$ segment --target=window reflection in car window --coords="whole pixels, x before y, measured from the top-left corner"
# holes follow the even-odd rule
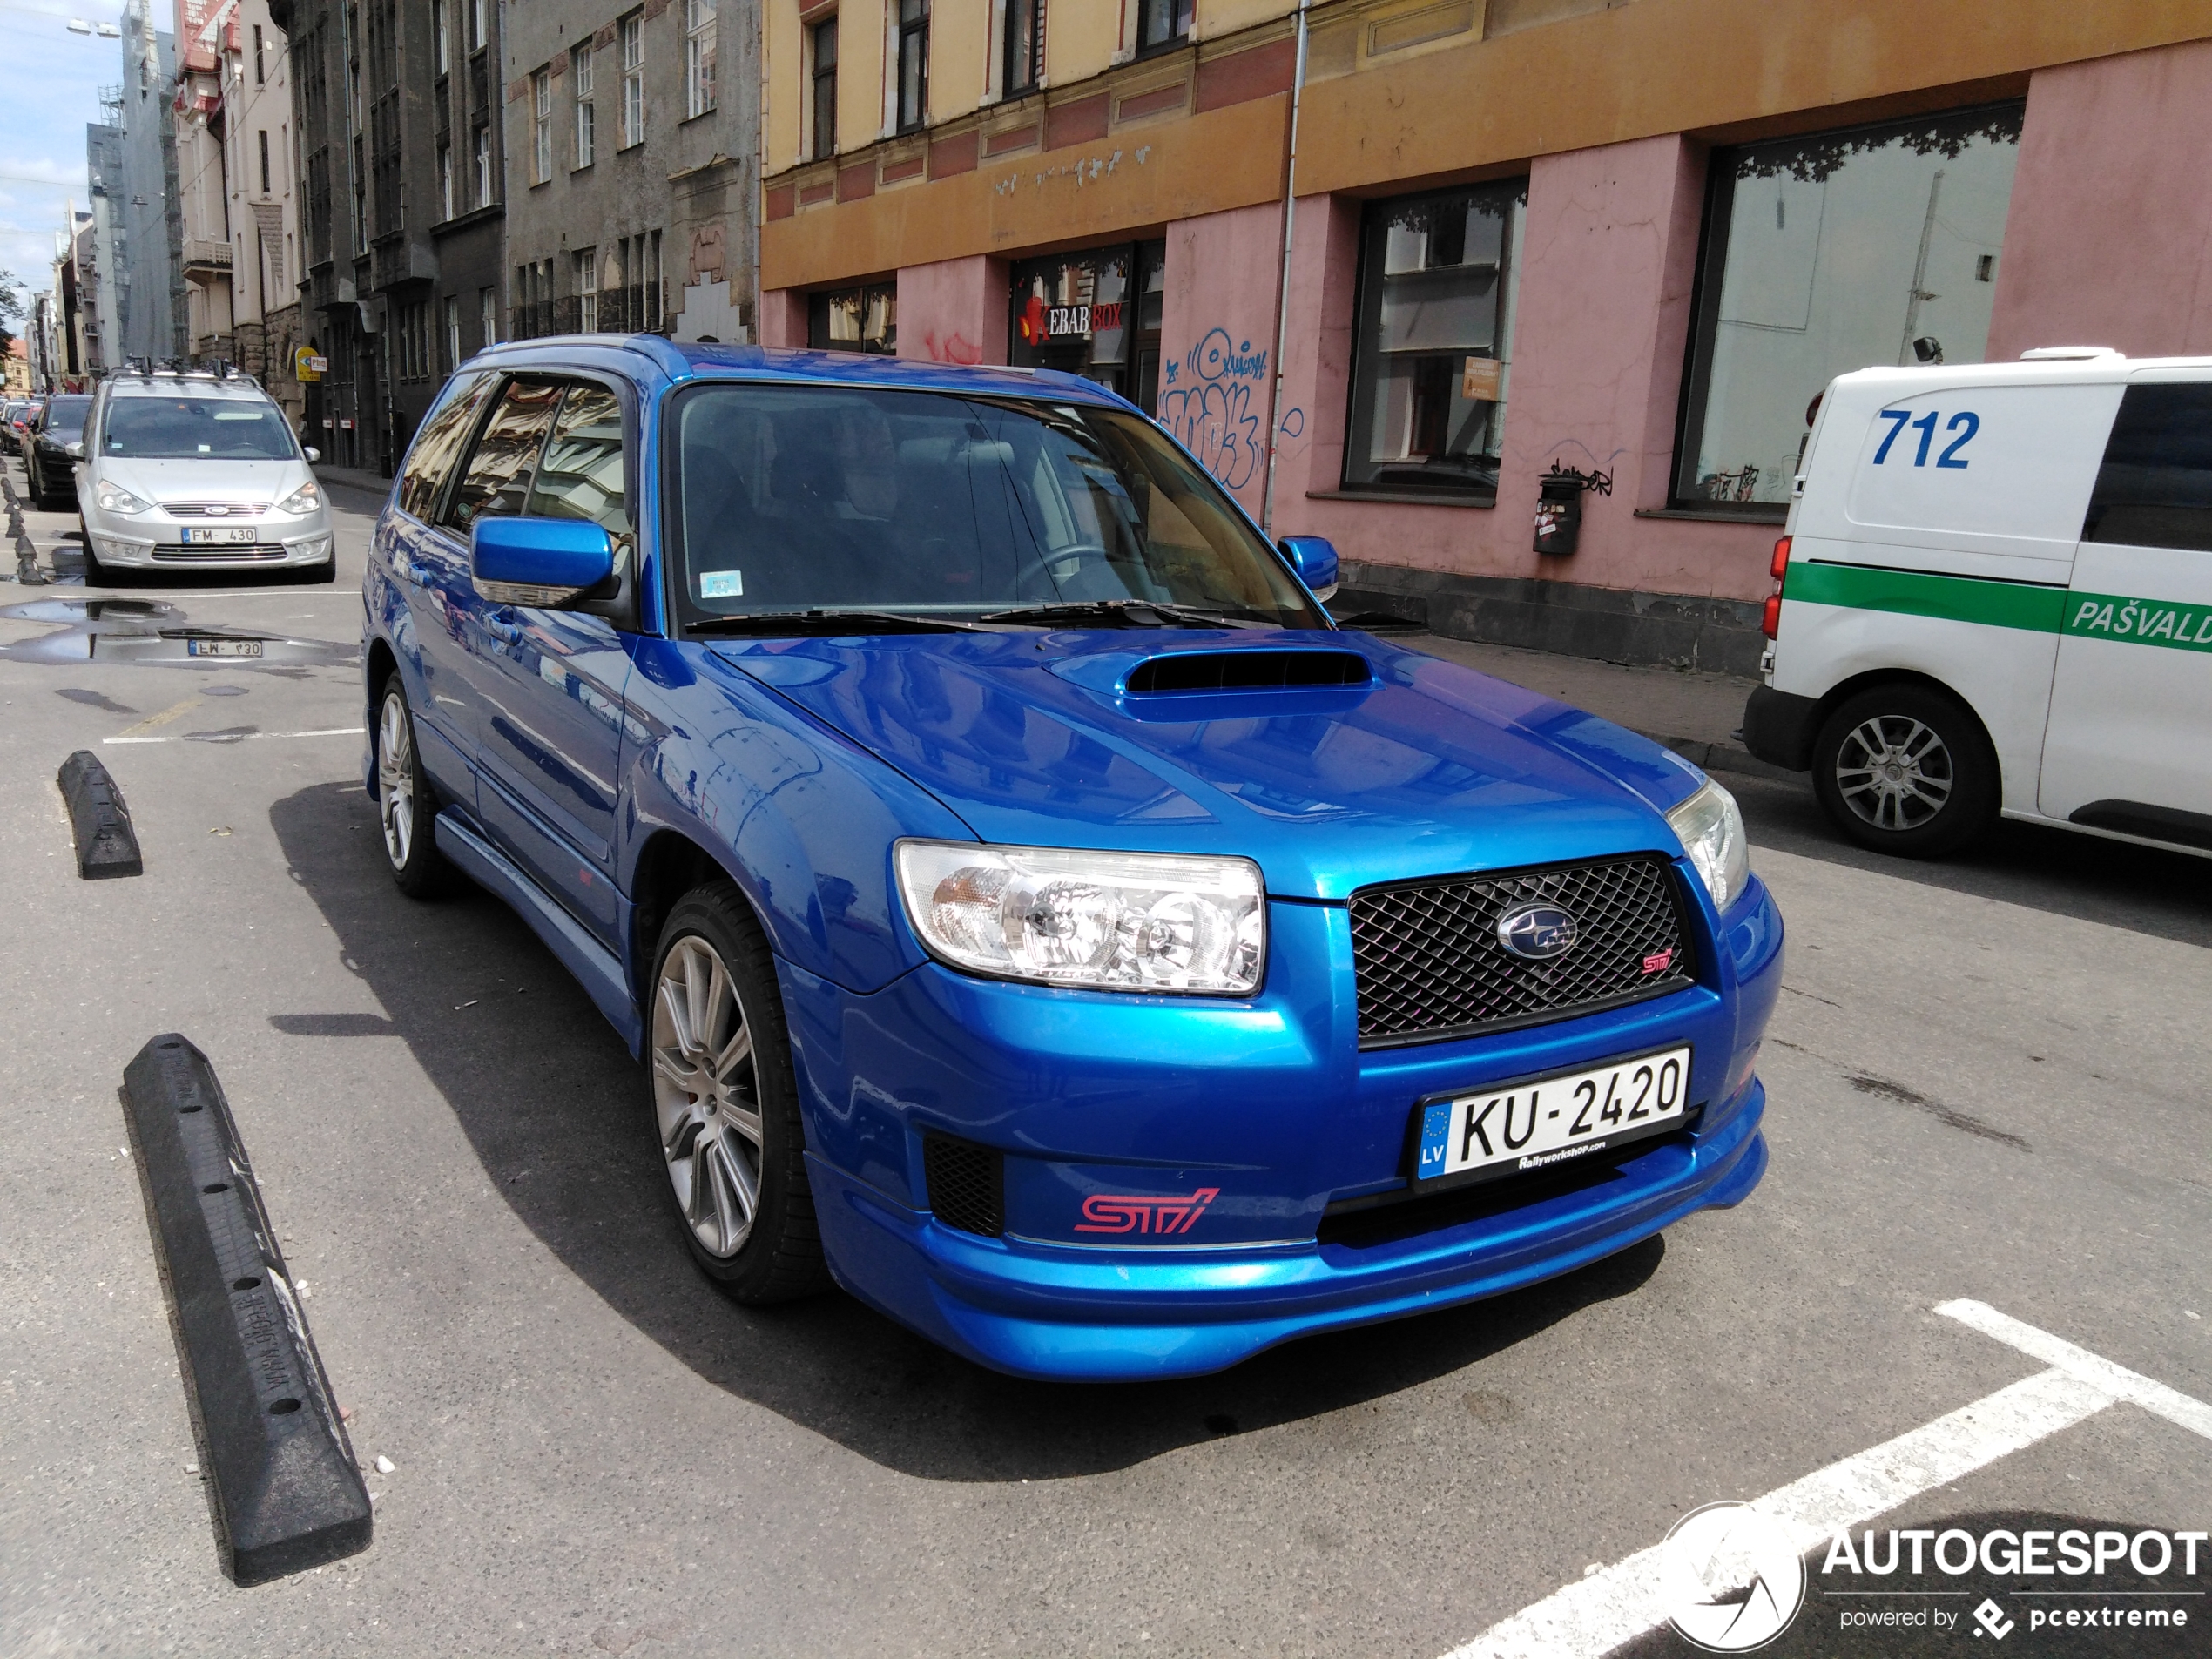
[[[528,497],[537,459],[563,388],[560,382],[550,381],[516,381],[507,387],[475,446],[447,512],[447,523],[465,533],[481,516],[519,516]]]
[[[702,388],[683,402],[678,421],[680,536],[685,614],[698,617],[786,609],[891,608],[911,611],[983,610],[1040,604],[1142,600],[1231,610],[1304,628],[1318,620],[1280,563],[1216,485],[1142,416],[1096,407],[855,388],[729,385]]]
[[[298,456],[297,445],[280,411],[274,406],[242,401],[136,397],[114,400],[105,417],[101,447],[104,454],[125,459],[170,459],[290,460]]]
[[[618,539],[627,536],[631,529],[625,488],[622,403],[614,392],[599,385],[578,384],[569,390],[536,471],[526,509],[529,515],[585,519],[599,523]]]

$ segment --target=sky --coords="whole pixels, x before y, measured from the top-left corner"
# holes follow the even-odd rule
[[[87,203],[85,125],[100,118],[98,89],[119,84],[124,72],[121,40],[71,33],[64,25],[71,17],[98,23],[119,24],[119,0],[0,0],[0,271],[10,272],[35,290],[50,285],[55,233],[64,228],[64,204],[72,198],[80,210]]]

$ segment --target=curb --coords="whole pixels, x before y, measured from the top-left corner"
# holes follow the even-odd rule
[[[141,875],[144,872],[142,853],[128,808],[119,790],[100,760],[87,750],[72,752],[58,769],[57,782],[71,817],[80,878],[87,880]]]
[[[225,1096],[206,1057],[179,1034],[152,1038],[126,1068],[121,1095],[188,1399],[211,1488],[225,1568],[239,1586],[259,1584],[365,1550],[372,1541],[372,1507]]]

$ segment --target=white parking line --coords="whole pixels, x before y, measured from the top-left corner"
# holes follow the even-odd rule
[[[2127,1400],[2199,1433],[2212,1435],[2212,1407],[1973,1300],[1943,1304],[1936,1311],[2045,1361],[2052,1366],[1888,1442],[1849,1457],[1751,1501],[1784,1527],[1800,1552],[2074,1425],[2120,1400]],[[1656,1544],[1561,1588],[1447,1655],[1446,1659],[1593,1659],[1666,1622],[1660,1590],[1661,1546]]]
[[[263,740],[365,735],[366,727],[345,727],[273,732],[246,732],[209,734],[180,733],[150,736],[117,736],[102,739],[104,745],[140,745],[198,741],[205,743],[230,743],[251,740]]]

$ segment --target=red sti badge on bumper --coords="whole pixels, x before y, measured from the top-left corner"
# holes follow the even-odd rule
[[[1219,1191],[1217,1188],[1202,1188],[1188,1197],[1108,1195],[1093,1194],[1082,1203],[1083,1221],[1076,1224],[1075,1231],[1111,1234],[1186,1234]]]

